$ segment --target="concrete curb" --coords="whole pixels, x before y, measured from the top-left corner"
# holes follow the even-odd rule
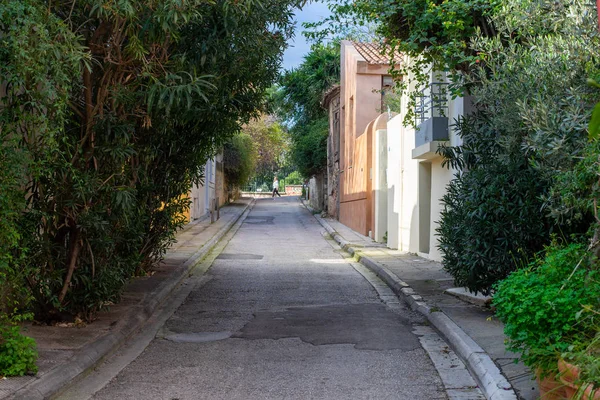
[[[517,400],[517,396],[508,380],[504,377],[497,366],[487,353],[453,321],[443,312],[430,307],[411,287],[382,265],[368,256],[360,255],[360,248],[356,249],[338,233],[320,216],[314,215],[317,220],[340,246],[351,255],[357,258],[359,262],[372,271],[381,279],[401,298],[414,310],[419,312],[426,317],[463,361],[477,382],[487,400]]]
[[[143,300],[128,310],[126,314],[115,326],[112,331],[102,336],[95,341],[83,347],[72,356],[69,361],[56,367],[39,378],[16,392],[8,398],[16,400],[41,400],[49,398],[57,393],[67,384],[79,375],[92,368],[106,357],[114,352],[137,331],[141,328],[143,324],[189,274],[192,270],[212,249],[239,220],[251,210],[256,201],[252,199],[245,207],[238,217],[233,219],[226,224],[208,241],[183,264],[183,268],[176,270],[153,291],[146,294]]]

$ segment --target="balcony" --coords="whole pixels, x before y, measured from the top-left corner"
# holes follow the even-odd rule
[[[412,159],[431,159],[437,157],[436,152],[440,142],[449,140],[448,127],[448,98],[447,93],[448,83],[443,83],[437,82],[422,90],[416,100],[415,113],[415,147],[412,152]]]

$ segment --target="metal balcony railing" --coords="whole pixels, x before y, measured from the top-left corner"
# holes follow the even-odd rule
[[[435,141],[441,141],[448,140],[448,83],[436,82],[421,91],[421,96],[417,96],[417,101],[415,109],[415,123],[416,127],[415,134],[415,148]]]
[[[434,82],[428,87],[422,89],[416,99],[415,112],[415,125],[418,126],[428,119],[435,117],[447,117],[448,111],[448,83],[440,82]]]

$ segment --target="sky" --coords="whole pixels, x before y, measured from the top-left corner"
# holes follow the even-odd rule
[[[287,70],[299,66],[302,62],[304,56],[309,52],[310,47],[302,33],[302,22],[316,22],[329,15],[330,13],[325,2],[312,2],[306,5],[302,10],[296,12],[295,18],[296,22],[295,35],[294,39],[289,42],[289,47],[284,53],[282,69]]]

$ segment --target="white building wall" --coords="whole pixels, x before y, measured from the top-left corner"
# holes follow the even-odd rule
[[[415,129],[411,126],[405,127],[403,123],[408,100],[405,96],[402,101],[403,112],[389,121],[387,130],[388,160],[387,180],[388,198],[388,247],[419,254],[432,260],[441,261],[442,256],[438,248],[437,229],[442,209],[441,199],[446,192],[446,187],[457,172],[442,166],[442,156],[432,154],[428,160],[413,159],[412,151],[415,147]],[[469,106],[462,97],[449,101],[448,114],[450,128],[449,133],[449,145],[456,146],[462,143],[453,126],[458,117],[469,110]]]
[[[401,186],[402,184],[400,176],[401,166],[401,155],[402,151],[401,138],[403,134],[403,129],[401,116],[397,116],[388,122],[387,129],[387,145],[388,155],[387,178],[386,182],[387,186],[387,206],[388,210],[387,215],[387,246],[394,249],[399,249],[399,228],[401,208]]]
[[[215,160],[211,159],[204,165],[205,171],[204,169],[205,174],[204,185],[193,185],[190,194],[190,198],[191,202],[190,207],[190,220],[193,221],[205,217],[209,212],[211,201],[215,196],[216,166]]]
[[[412,159],[412,150],[415,146],[415,129],[411,127],[405,127],[402,136],[401,167],[401,193],[402,191],[400,222],[399,250],[407,251],[413,253],[419,253],[419,237],[420,235],[419,222],[420,209],[419,204],[419,161]]]
[[[387,129],[379,129],[375,131],[375,151],[372,153],[375,158],[375,169],[373,179],[373,187],[374,193],[375,215],[374,240],[378,242],[383,242],[388,229],[387,206],[388,197],[387,190],[386,174],[387,164]]]

